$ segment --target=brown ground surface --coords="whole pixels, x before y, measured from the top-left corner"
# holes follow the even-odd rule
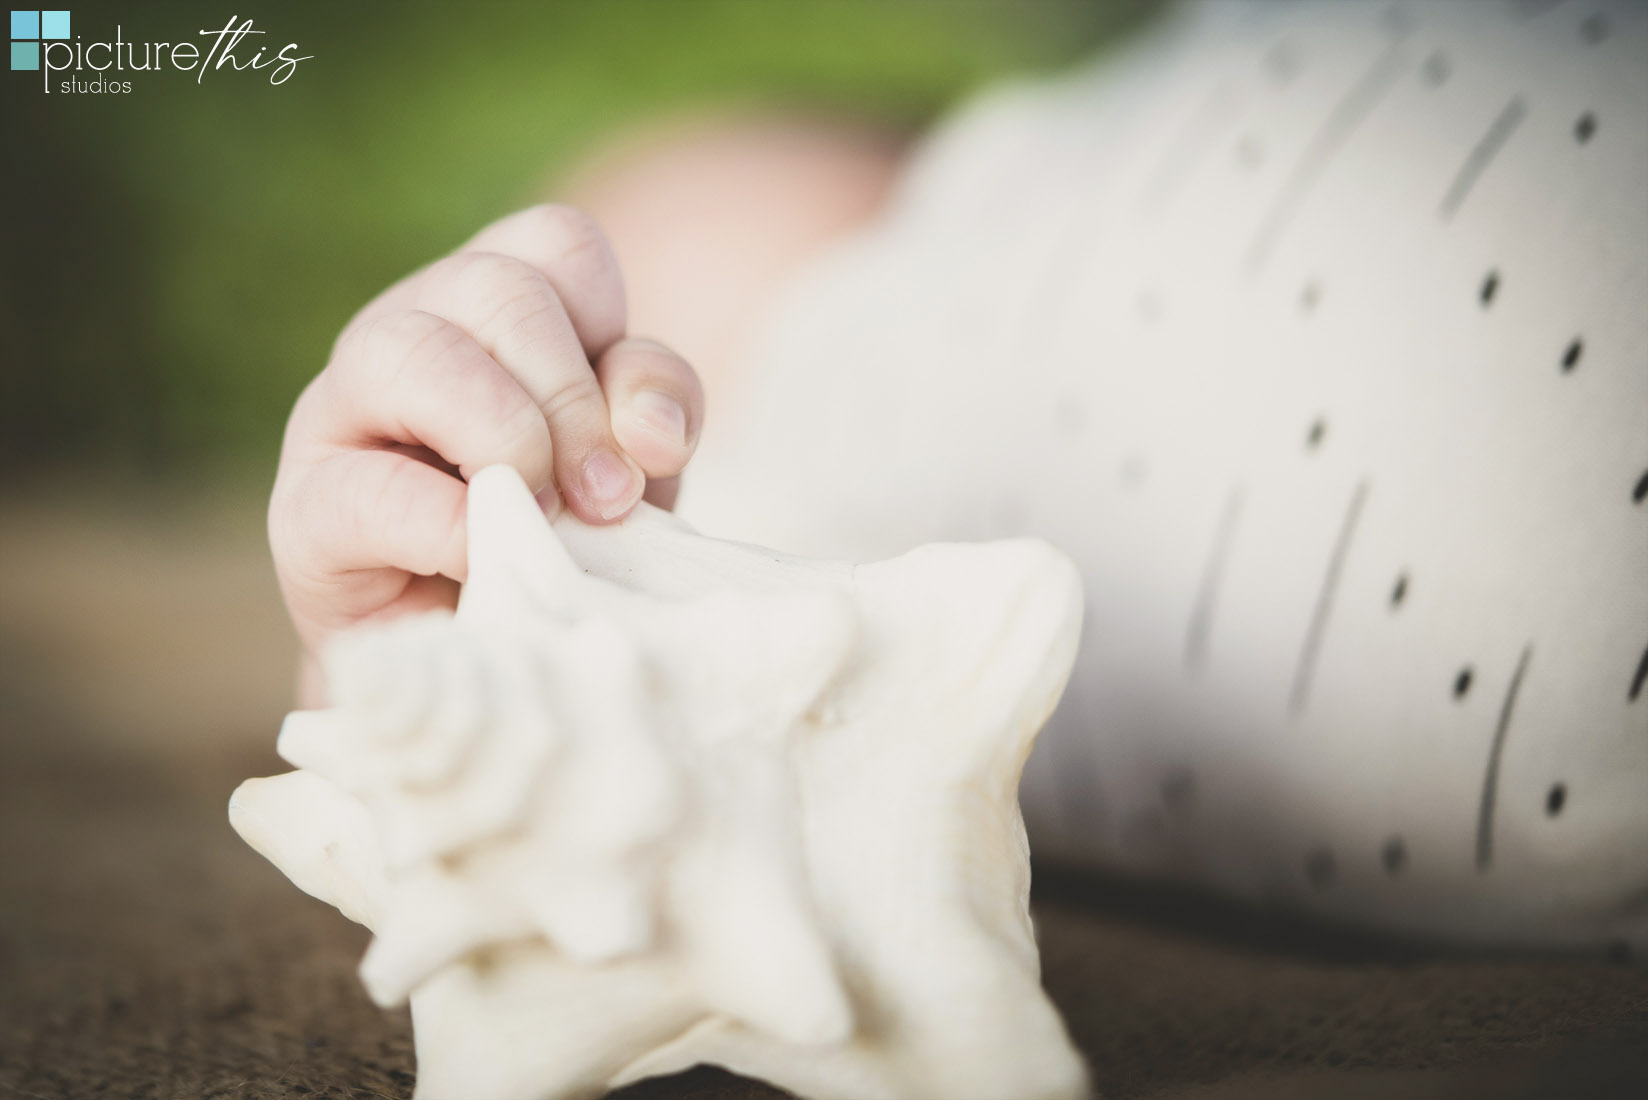
[[[365,933],[294,888],[238,841],[225,822],[225,799],[240,778],[282,770],[270,746],[285,703],[290,652],[254,509],[232,504],[176,511],[149,499],[93,500],[79,493],[47,504],[14,500],[0,507],[0,1098],[399,1098],[411,1095],[414,1067],[407,1016],[373,1008],[353,977]],[[1042,887],[1037,907],[1048,982],[1107,1097],[1215,1100],[1648,1097],[1648,969],[1601,960],[1462,957],[1358,940],[1192,898],[1111,882],[1064,880]],[[703,1069],[629,1090],[629,1100],[777,1097],[770,1088]]]

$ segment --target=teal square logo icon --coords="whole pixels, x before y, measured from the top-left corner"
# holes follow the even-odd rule
[[[66,10],[45,11],[41,10],[11,10],[11,71],[38,71],[40,67],[41,40],[68,40],[71,36],[71,13]]]

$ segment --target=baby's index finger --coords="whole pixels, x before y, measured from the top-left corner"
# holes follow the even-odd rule
[[[344,447],[370,447],[393,443],[427,447],[466,478],[489,464],[513,465],[535,491],[551,482],[555,453],[546,419],[530,394],[460,327],[430,313],[410,310],[390,312],[351,333],[322,375],[332,399],[323,402],[324,432]]]
[[[488,251],[513,256],[535,267],[551,285],[559,297],[590,362],[624,335],[627,323],[627,300],[618,259],[605,235],[591,217],[573,207],[561,204],[540,204],[501,219],[481,231],[459,251]]]
[[[592,360],[624,334],[627,323],[627,299],[617,258],[607,238],[592,218],[571,206],[543,204],[518,211],[488,226],[448,256],[419,268],[379,294],[358,312],[341,333],[338,343],[384,314],[414,307],[432,270],[443,261],[471,252],[490,252],[514,257],[536,269],[553,287],[564,306],[586,356]]]
[[[417,306],[448,320],[466,332],[528,394],[539,409],[553,440],[555,479],[572,510],[590,523],[608,522],[626,515],[640,498],[643,487],[643,470],[620,450],[611,433],[607,405],[559,294],[538,270],[524,261],[501,253],[473,251],[456,254],[432,266],[421,285]]]

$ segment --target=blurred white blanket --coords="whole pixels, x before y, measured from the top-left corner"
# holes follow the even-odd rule
[[[1078,559],[1090,594],[1085,639],[1066,701],[1031,762],[1023,793],[1038,853],[1188,879],[1362,923],[1498,942],[1648,942],[1648,317],[1648,7],[1597,2],[1483,3],[1265,3],[1194,8],[1122,54],[1055,82],[998,89],[974,104],[929,141],[889,216],[794,287],[755,365],[761,388],[737,432],[710,436],[682,512],[703,531],[830,557],[877,558],[932,539],[1042,534]]]

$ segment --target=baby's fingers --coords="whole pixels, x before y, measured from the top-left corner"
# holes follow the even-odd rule
[[[696,374],[688,363],[669,348],[647,339],[627,338],[612,346],[600,359],[596,371],[610,411],[612,433],[621,447],[638,462],[650,481],[648,499],[658,503],[653,485],[677,477],[693,454],[703,423],[703,392]]]
[[[415,611],[414,605],[451,605],[455,588],[450,582],[464,579],[467,568],[465,520],[467,489],[462,481],[396,449],[345,450],[277,484],[270,515],[270,539],[283,587],[297,612],[299,629],[311,645],[331,632],[392,607]]]
[[[467,572],[465,520],[468,489],[463,482],[415,458],[393,450],[364,450],[344,453],[314,468],[306,497],[307,520],[313,524],[308,537],[324,573],[386,567],[424,576],[440,574],[462,582]]]
[[[581,518],[593,522],[613,520],[627,513],[642,496],[643,471],[625,456],[611,435],[607,406],[575,327],[556,289],[535,265],[499,253],[465,252],[433,264],[419,287],[419,307],[442,315],[463,329],[518,382],[539,408],[553,438],[555,478],[565,500]]]
[[[459,252],[495,252],[515,257],[531,265],[545,277],[559,297],[586,353],[591,360],[623,336],[626,326],[626,298],[618,262],[607,239],[593,220],[579,210],[561,204],[544,204],[522,210],[488,226],[462,248]]]
[[[485,466],[503,462],[516,468],[535,492],[550,483],[553,454],[549,428],[533,396],[464,331],[447,320],[416,310],[387,313],[350,334],[315,384],[322,392],[303,399],[320,421],[313,434],[324,444],[344,448],[373,447],[387,442],[427,447],[466,478]]]
[[[625,292],[616,257],[602,232],[586,214],[565,205],[543,204],[517,212],[487,227],[453,255],[478,252],[498,253],[514,257],[536,268],[556,291],[586,353],[593,358],[623,335],[626,322]],[[370,323],[380,315],[417,306],[425,291],[423,286],[439,262],[420,269],[383,292],[359,312],[344,332]]]

